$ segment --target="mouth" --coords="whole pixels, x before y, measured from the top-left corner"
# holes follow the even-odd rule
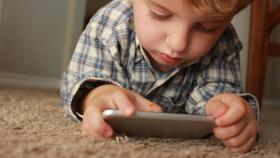
[[[162,60],[167,63],[170,64],[174,65],[175,64],[179,64],[182,60],[182,59],[177,57],[173,57],[161,52],[159,52],[159,55]]]

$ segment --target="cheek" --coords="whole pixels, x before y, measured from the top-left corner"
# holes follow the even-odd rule
[[[217,41],[219,39],[220,35],[210,36],[206,35],[202,35],[198,34],[193,36],[193,40],[191,41],[190,46],[189,52],[192,52],[189,54],[189,58],[192,59],[198,59],[209,52],[213,47]]]
[[[148,17],[138,16],[135,21],[135,30],[138,38],[142,46],[146,49],[154,49],[151,47],[155,47],[161,43],[161,42],[164,38],[164,34],[158,26],[149,19],[147,19],[151,17]]]

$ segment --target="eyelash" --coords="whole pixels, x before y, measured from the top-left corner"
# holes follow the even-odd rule
[[[151,10],[150,15],[153,20],[163,21],[167,20],[172,16],[170,15],[160,15],[152,11]]]
[[[195,27],[204,32],[208,33],[212,33],[216,31],[216,28],[210,28],[212,29],[206,28],[200,24],[196,24]]]
[[[151,10],[150,15],[153,20],[160,21],[165,21],[169,19],[171,19],[169,18],[173,15],[160,15],[152,11]],[[210,29],[206,28],[200,24],[196,24],[195,27],[200,30],[206,33],[212,33],[216,31],[216,28]]]

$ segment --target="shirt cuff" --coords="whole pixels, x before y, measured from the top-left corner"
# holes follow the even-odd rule
[[[83,103],[84,99],[89,92],[93,89],[99,86],[106,84],[113,84],[117,86],[122,87],[121,85],[115,82],[104,79],[96,78],[89,78],[87,79],[83,79],[85,80],[81,81],[75,85],[71,93],[73,94],[69,99],[69,100],[66,107],[65,105],[65,110],[70,118],[75,121],[80,122],[83,120],[83,115],[80,111],[82,103]]]
[[[107,84],[111,84],[105,81],[92,81],[88,80],[84,82],[83,82],[74,96],[72,100],[71,107],[72,112],[75,114],[76,118],[80,121],[83,119],[83,115],[81,111],[82,105],[85,98],[89,92],[99,86]]]
[[[257,124],[259,124],[260,116],[260,110],[259,103],[256,97],[253,95],[249,93],[244,93],[240,94],[237,94],[240,96],[248,102],[251,107],[254,111],[256,115],[257,120]]]
[[[252,108],[254,111],[256,115],[257,123],[257,141],[259,140],[260,134],[259,122],[260,118],[260,108],[259,103],[256,97],[253,95],[249,93],[242,93],[244,94],[239,94],[239,96],[240,96],[246,100]]]

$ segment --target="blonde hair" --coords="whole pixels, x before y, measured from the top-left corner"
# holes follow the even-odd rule
[[[191,0],[191,2],[194,6],[196,8],[201,12],[207,14],[213,14],[217,16],[231,16],[236,14],[243,9],[253,1],[254,0]]]
[[[232,16],[236,14],[250,4],[250,3],[255,0],[190,0],[191,3],[199,11],[204,14],[211,14],[214,16]],[[131,3],[132,3],[133,0],[123,0]],[[190,1],[189,0],[185,0],[188,1]]]

